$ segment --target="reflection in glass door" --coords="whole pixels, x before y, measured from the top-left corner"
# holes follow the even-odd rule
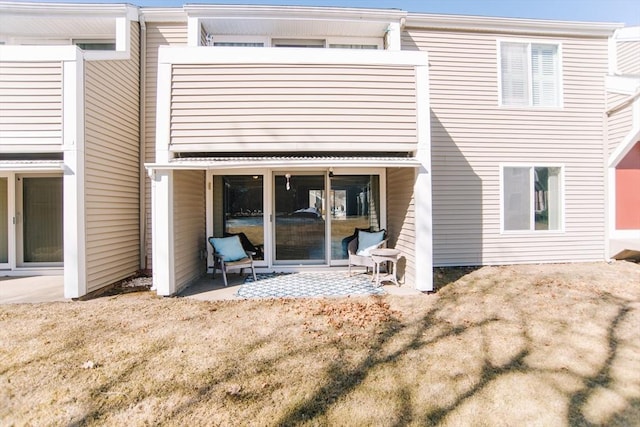
[[[214,180],[214,209],[223,209],[214,213],[214,235],[218,237],[234,235],[239,236],[245,250],[254,252],[254,260],[264,260],[264,220],[263,185],[264,180],[262,175],[215,175]]]
[[[355,235],[357,230],[376,231],[380,230],[380,188],[378,175],[336,175],[331,178],[330,212],[331,216],[331,260],[344,260],[348,259],[347,247],[349,242]]]
[[[21,234],[19,256],[19,263],[63,263],[63,182],[62,177],[27,177],[23,176],[18,178],[20,188],[18,194],[21,198],[21,206],[22,212],[19,230]]]
[[[277,174],[274,178],[275,211],[274,220],[275,248],[275,263],[282,264],[326,264],[326,228],[325,175],[281,174]]]
[[[0,266],[8,266],[9,260],[9,239],[8,206],[8,179],[6,178],[0,177]]]

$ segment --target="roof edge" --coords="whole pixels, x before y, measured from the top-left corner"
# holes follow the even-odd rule
[[[4,14],[16,14],[58,16],[64,16],[87,15],[101,17],[127,17],[131,20],[137,21],[139,8],[130,4],[124,3],[115,4],[95,3],[38,3],[12,2],[0,1],[0,11]]]
[[[406,19],[405,27],[412,27],[434,29],[459,30],[474,32],[488,32],[528,34],[532,33],[539,34],[562,35],[598,37],[610,37],[618,29],[624,27],[624,23],[568,21],[518,18],[494,17],[459,15],[445,15],[409,13]]]
[[[199,17],[214,17],[218,18],[231,17],[243,17],[269,19],[286,18],[323,19],[338,20],[391,21],[398,21],[407,15],[406,11],[398,9],[382,9],[338,7],[292,6],[250,5],[220,5],[198,4],[185,4],[183,8],[188,16]]]

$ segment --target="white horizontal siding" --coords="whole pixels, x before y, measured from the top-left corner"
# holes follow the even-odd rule
[[[617,148],[624,138],[628,135],[632,128],[633,124],[633,119],[632,115],[633,111],[633,105],[631,104],[626,107],[610,115],[607,119],[608,156]],[[626,95],[608,93],[607,107],[610,108],[627,99],[630,96]]]
[[[139,210],[139,78],[138,31],[137,24],[132,24],[132,59],[125,61],[90,61],[85,64],[85,193],[87,273],[88,293],[135,274],[140,269]]]
[[[411,286],[415,286],[415,262],[416,258],[415,249],[415,214],[413,189],[415,181],[415,170],[410,168],[389,168],[387,172],[387,224],[389,239],[389,247],[393,247],[401,251],[401,260],[398,271],[400,280]]]
[[[155,162],[156,103],[157,97],[157,84],[158,50],[159,46],[182,45],[187,45],[187,28],[186,23],[147,23],[146,38],[145,77],[145,129],[145,156],[144,161],[151,163]],[[152,239],[151,232],[152,228],[151,207],[151,178],[145,177],[145,224],[146,260],[143,260],[148,269],[152,269]]]
[[[499,108],[498,96],[497,39],[508,39],[507,35],[438,31],[430,32],[410,29],[403,34],[403,48],[429,51],[432,157],[434,265],[466,265],[541,262],[587,261],[604,258],[604,214],[603,135],[604,76],[607,71],[607,39],[547,38],[562,43],[563,93],[563,108]],[[533,164],[559,163],[565,166],[565,231],[561,233],[500,234],[500,163],[521,163]],[[544,36],[535,36],[532,40],[546,40]]]
[[[0,59],[0,147],[10,145],[24,147],[25,151],[29,150],[29,145],[48,146],[62,146],[62,63],[58,61],[48,62],[7,62]]]
[[[206,234],[205,217],[205,176],[204,171],[175,171],[174,176],[174,200],[173,204],[174,218],[174,243],[175,277],[176,289],[180,289],[187,285],[204,274],[206,268],[205,260],[200,257],[205,249]]]
[[[640,41],[625,41],[617,43],[617,63],[618,73],[625,75],[635,75],[640,76]]]
[[[177,65],[173,65],[171,113],[171,144],[174,151],[381,151],[408,151],[414,149],[417,142],[415,120],[415,73],[412,67],[371,66],[293,65]]]

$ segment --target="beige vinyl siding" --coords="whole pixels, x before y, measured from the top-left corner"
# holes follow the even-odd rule
[[[205,260],[200,257],[205,249],[206,230],[205,225],[205,171],[174,171],[174,178],[173,209],[174,215],[174,245],[175,277],[176,289],[181,289],[205,273]]]
[[[30,145],[57,146],[62,149],[62,63],[58,61],[48,62],[7,62],[0,59],[0,147],[14,146],[28,152]]]
[[[187,28],[186,23],[147,23],[146,32],[146,51],[145,65],[146,69],[145,94],[145,162],[150,163],[155,162],[155,139],[157,86],[158,50],[159,46],[182,45],[187,45]],[[152,245],[151,190],[151,179],[147,176],[145,180],[145,243],[146,258],[143,262],[147,269],[152,269]]]
[[[171,116],[171,148],[175,151],[225,151],[229,152],[272,151],[410,151],[416,148],[415,103],[415,73],[412,67],[307,65],[177,65],[173,65]]]
[[[140,268],[139,225],[139,86],[138,24],[132,23],[131,59],[124,61],[86,61],[85,68],[85,193],[87,280],[88,293],[135,274]]]
[[[628,135],[632,128],[633,124],[633,119],[632,115],[633,111],[633,105],[631,104],[626,107],[609,115],[607,119],[607,126],[608,154],[609,155],[618,147],[624,138]],[[607,108],[610,108],[628,99],[630,95],[614,94],[609,93],[608,96]]]
[[[403,48],[429,51],[432,158],[434,266],[602,260],[604,256],[604,210],[603,133],[604,77],[607,71],[607,39],[551,38],[536,36],[531,40],[559,41],[562,47],[563,89],[563,108],[498,108],[498,84],[497,39],[508,40],[506,35],[408,29],[403,35]],[[552,163],[564,165],[564,197],[565,231],[558,232],[501,233],[500,163],[544,165]],[[516,40],[527,39],[519,35]]]
[[[618,73],[625,75],[635,75],[640,76],[640,41],[625,41],[617,43],[617,63]]]
[[[415,247],[415,215],[413,190],[415,181],[415,170],[410,168],[389,168],[387,172],[387,229],[389,237],[388,246],[400,250],[402,254],[398,266],[399,279],[404,283],[410,286],[415,287],[415,264],[416,260]]]

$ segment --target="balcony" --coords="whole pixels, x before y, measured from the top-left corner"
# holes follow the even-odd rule
[[[272,48],[228,47],[161,47],[158,74],[157,147],[158,161],[162,161],[164,151],[167,160],[177,153],[197,152],[201,153],[310,152],[414,152],[418,146],[419,110],[426,111],[426,53],[374,50]]]

